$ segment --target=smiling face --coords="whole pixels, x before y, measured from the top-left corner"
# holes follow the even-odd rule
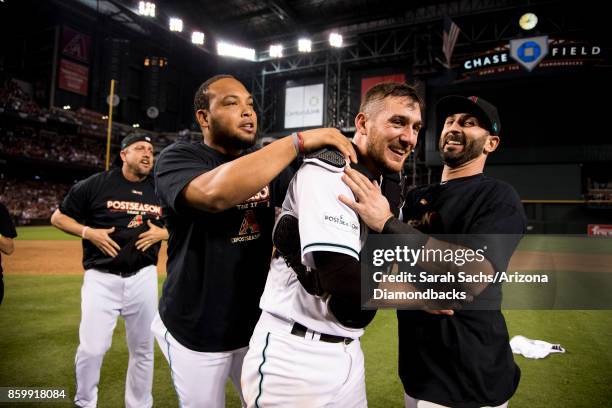
[[[488,153],[486,147],[491,138],[497,138],[497,136],[491,136],[489,132],[482,127],[477,117],[468,113],[459,113],[448,116],[446,119],[439,142],[439,149],[444,164],[451,168],[456,168],[482,155]]]
[[[119,153],[123,162],[123,170],[136,178],[141,179],[149,175],[153,167],[154,153],[154,148],[151,143],[144,141],[139,141],[128,146]]]
[[[252,96],[240,82],[233,78],[222,78],[209,85],[208,90],[210,104],[209,109],[200,109],[196,112],[196,116],[205,134],[213,144],[228,152],[235,152],[253,146],[255,142],[257,127],[257,116],[254,110]]]
[[[389,172],[398,172],[402,169],[404,162],[416,145],[419,131],[422,125],[421,118],[421,110],[419,104],[409,97],[400,96],[400,97],[391,96],[383,99],[368,113],[359,113],[357,120],[358,127],[362,122],[363,130],[367,135],[367,154],[377,168]]]

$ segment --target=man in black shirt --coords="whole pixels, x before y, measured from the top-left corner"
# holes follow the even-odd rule
[[[157,276],[156,267],[161,240],[167,239],[168,234],[161,221],[161,210],[154,189],[153,180],[149,175],[153,166],[153,146],[149,137],[142,135],[129,135],[121,142],[122,167],[96,174],[74,185],[50,219],[52,224],[63,231],[83,238],[83,264],[85,271],[81,303],[80,342],[75,359],[76,385],[75,405],[82,407],[95,407],[97,403],[97,389],[103,357],[111,344],[113,332],[119,315],[125,319],[127,342],[130,356],[126,381],[125,407],[152,407],[153,353],[153,337],[150,331],[157,301]]]
[[[155,167],[155,184],[169,232],[167,277],[152,330],[171,368],[174,384],[181,407],[224,407],[225,384],[229,376],[239,391],[241,367],[251,334],[260,314],[258,303],[264,287],[272,250],[271,235],[276,207],[281,205],[290,177],[284,170],[299,154],[328,145],[336,146],[345,157],[357,157],[349,141],[336,129],[313,129],[280,139],[259,150],[253,149],[257,128],[257,119],[253,106],[253,99],[242,83],[227,74],[211,78],[202,84],[196,93],[194,103],[195,116],[202,130],[203,141],[198,143],[176,142],[162,151]]]
[[[14,244],[13,240],[17,235],[15,227],[8,211],[4,205],[0,203],[0,304],[2,303],[4,295],[3,271],[1,263],[1,254],[10,255],[14,252]]]
[[[343,198],[340,199],[359,213],[363,220],[374,230],[390,234],[512,234],[510,249],[489,260],[498,271],[505,271],[511,255],[525,229],[526,219],[518,194],[510,185],[483,175],[486,158],[498,147],[500,126],[497,108],[481,98],[475,97],[448,96],[437,103],[437,117],[445,123],[438,143],[444,164],[441,182],[412,190],[407,196],[403,210],[404,223],[393,217],[384,198],[378,193],[378,188],[353,170],[348,170],[346,180],[355,194],[357,202]],[[429,312],[398,310],[399,348],[399,372],[405,391],[406,407],[447,407],[470,408],[489,406],[505,407],[517,388],[521,373],[513,359],[507,328],[501,310],[465,310]],[[499,284],[493,284],[486,287],[473,301],[478,302],[479,296],[498,299],[499,308],[501,301]]]

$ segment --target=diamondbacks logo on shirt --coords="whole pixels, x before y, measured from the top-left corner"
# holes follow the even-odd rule
[[[253,211],[250,210],[245,212],[245,216],[242,223],[239,233],[239,235],[243,235],[256,233],[260,232],[260,228],[258,224]]]
[[[141,215],[136,215],[130,222],[127,227],[128,228],[136,228],[140,226],[144,223],[143,216]]]
[[[240,229],[238,233],[239,236],[231,239],[232,244],[233,243],[249,241],[257,239],[261,236],[260,231],[260,226],[256,218],[255,214],[253,210],[247,210],[244,215],[243,221],[242,221]]]

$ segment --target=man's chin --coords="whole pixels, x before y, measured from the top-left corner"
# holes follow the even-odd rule
[[[443,153],[442,152],[441,157],[443,164],[447,166],[447,167],[454,168],[460,165],[461,157],[456,157],[458,156]]]
[[[153,168],[148,168],[144,169],[139,169],[139,170],[136,174],[139,178],[143,178],[147,176],[151,173],[152,169]]]
[[[400,161],[390,160],[383,160],[382,162],[378,163],[379,165],[378,167],[382,169],[384,173],[397,173],[401,171],[405,162],[405,160]]]
[[[256,141],[255,133],[252,135],[235,135],[227,140],[227,142],[232,148],[237,149],[244,150],[242,149],[247,149],[254,146]]]
[[[465,154],[453,154],[443,153],[441,156],[443,164],[452,169],[459,167],[476,157],[471,157]]]

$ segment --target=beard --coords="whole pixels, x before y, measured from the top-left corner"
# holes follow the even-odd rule
[[[399,169],[395,168],[396,162],[390,163],[385,159],[385,150],[386,146],[377,145],[370,139],[368,139],[368,155],[371,160],[380,171],[385,174],[392,173],[396,173],[403,169],[405,159],[400,163],[396,164],[399,165]]]
[[[146,177],[151,173],[153,166],[146,168],[140,166],[140,163],[132,163],[126,162],[127,167],[129,172],[139,178],[144,178]]]
[[[463,150],[460,152],[451,151],[445,151],[443,146],[440,150],[440,155],[444,164],[451,168],[456,168],[478,157],[482,154],[486,140],[486,138],[480,138],[478,139],[466,140]]]
[[[211,117],[210,124],[210,129],[211,133],[214,137],[215,143],[216,143],[232,150],[242,150],[250,148],[255,144],[256,138],[255,136],[251,137],[242,135],[237,131],[231,129],[226,125],[214,117]]]

